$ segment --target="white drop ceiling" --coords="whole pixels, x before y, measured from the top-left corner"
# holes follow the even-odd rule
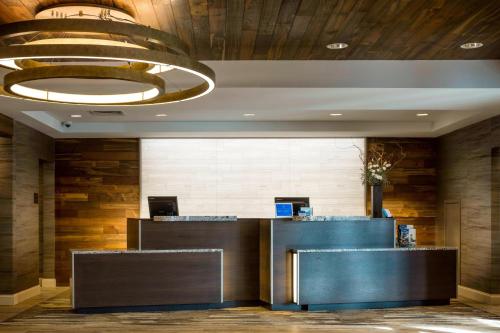
[[[215,70],[217,77],[217,88],[211,95],[187,102],[150,106],[92,106],[52,104],[0,97],[0,112],[36,128],[52,137],[313,137],[404,136],[435,137],[484,119],[500,114],[500,60],[484,60],[450,61],[446,60],[414,61],[208,61],[204,62]],[[48,83],[53,89],[71,86],[70,91],[94,92],[96,85],[92,80],[54,80]],[[114,117],[90,116],[89,110],[121,110],[125,115]],[[187,83],[184,78],[171,73],[166,73],[169,85],[174,89]],[[127,83],[111,82],[111,91],[131,90]],[[70,129],[60,125],[61,121],[73,121]],[[429,113],[429,117],[416,117],[417,113]],[[255,117],[243,117],[244,113],[254,113]],[[342,113],[341,117],[332,117],[329,113]],[[71,118],[71,114],[81,114],[82,118]],[[167,117],[155,117],[162,112]]]

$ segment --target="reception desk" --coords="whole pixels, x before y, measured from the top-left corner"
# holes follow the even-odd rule
[[[456,296],[455,266],[456,258],[456,249],[452,248],[374,248],[370,249],[322,249],[292,250],[292,261],[293,281],[292,292],[293,303],[309,310],[382,307],[390,307],[408,305],[448,304],[450,299]]]
[[[223,249],[177,249],[176,250],[116,251],[72,251],[72,307],[77,310],[111,308],[150,307],[158,307],[168,305],[215,304],[223,302]]]
[[[229,305],[250,305],[259,301],[259,219],[238,219],[234,217],[172,217],[168,220],[155,222],[149,219],[128,219],[127,230],[127,248],[132,249],[148,250],[177,249],[220,248],[224,250],[224,302]]]
[[[268,304],[273,309],[297,310],[301,307],[293,302],[293,291],[292,287],[293,277],[291,250],[295,249],[368,248],[393,248],[395,244],[395,223],[394,219],[359,217],[332,217],[326,220],[320,220],[293,222],[281,219],[261,220],[260,227],[260,299]]]
[[[87,253],[74,252],[74,291],[75,307],[148,306],[160,304],[178,306],[189,304],[199,308],[263,305],[272,310],[308,310],[397,306],[446,303],[456,295],[456,250],[447,248],[399,249],[395,247],[395,221],[391,219],[374,219],[366,217],[321,217],[306,221],[293,221],[289,219],[240,219],[233,217],[173,217],[158,221],[143,219],[129,219],[127,225],[127,251],[116,253],[98,251]],[[145,296],[138,298],[127,289],[137,285],[136,292]],[[219,252],[219,260],[211,254],[202,255],[206,250]],[[105,291],[103,299],[97,297],[99,291],[109,287],[114,290]],[[175,261],[185,255],[190,256],[181,262]],[[146,276],[148,283],[142,283],[141,274]],[[114,275],[119,275],[118,283],[113,283]],[[205,274],[208,280],[199,281]],[[179,257],[171,257],[177,250]]]

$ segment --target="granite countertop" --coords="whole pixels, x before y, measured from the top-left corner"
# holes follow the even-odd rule
[[[200,222],[235,222],[238,220],[237,216],[155,216],[151,221],[158,222],[187,222],[191,221]]]
[[[219,252],[223,252],[223,249],[165,249],[163,250],[71,250],[71,254],[131,254],[136,253],[140,254],[155,253],[200,253]]]
[[[134,220],[140,221],[169,222],[236,222],[239,218],[236,216],[157,216],[152,219],[146,218],[135,218]],[[379,218],[375,219],[368,216],[313,216],[309,217],[280,218],[272,218],[270,220],[292,222],[325,222],[348,221],[360,221],[383,220],[393,220],[393,218]]]
[[[273,220],[281,221],[298,222],[326,222],[347,221],[360,221],[383,220],[393,220],[393,218],[372,218],[369,216],[316,216],[300,217],[296,216],[292,218],[274,218]]]
[[[370,252],[391,251],[436,251],[458,250],[454,247],[423,247],[405,248],[401,248],[397,247],[395,248],[358,248],[326,249],[292,249],[291,251],[295,253],[308,253],[331,252]]]

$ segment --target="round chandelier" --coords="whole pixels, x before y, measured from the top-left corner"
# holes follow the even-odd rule
[[[189,56],[189,49],[180,39],[173,35],[156,29],[137,24],[132,15],[120,9],[94,5],[81,4],[67,5],[45,8],[37,13],[34,20],[23,21],[0,25],[0,39],[5,46],[0,46],[0,65],[10,70],[4,77],[4,84],[0,86],[0,95],[31,100],[58,103],[101,105],[142,105],[178,102],[198,98],[211,92],[215,87],[215,74],[212,69]],[[115,80],[130,82],[141,88],[128,93],[98,94],[70,93],[40,87],[40,83],[51,79],[70,79]],[[168,79],[177,70],[195,79],[196,83],[180,86],[170,84]]]

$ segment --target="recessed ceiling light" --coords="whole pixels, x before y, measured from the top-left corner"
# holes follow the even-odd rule
[[[165,117],[168,115],[166,114],[156,114],[157,117]]]
[[[429,113],[417,113],[416,115],[419,117],[424,117],[429,116]]]
[[[329,49],[335,50],[347,48],[349,45],[346,43],[332,43],[325,46]]]
[[[337,117],[337,116],[341,116],[344,114],[340,113],[330,113],[330,116]]]
[[[72,113],[71,118],[80,118],[83,116],[79,114],[73,114]]]
[[[252,117],[256,115],[253,113],[246,113],[242,115],[246,117]]]
[[[92,116],[103,117],[111,117],[124,116],[124,112],[120,110],[90,110],[89,112]]]
[[[460,47],[463,49],[474,49],[479,48],[483,46],[483,43],[479,42],[469,42],[471,43],[466,43],[461,45]]]

